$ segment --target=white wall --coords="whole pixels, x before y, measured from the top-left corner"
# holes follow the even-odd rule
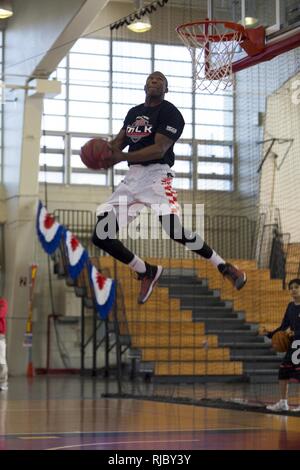
[[[25,329],[25,323],[28,312],[28,289],[21,286],[19,282],[20,277],[28,276],[29,265],[34,262],[35,216],[38,197],[38,176],[42,107],[43,96],[29,97],[24,89],[11,92],[10,99],[16,99],[15,103],[8,103],[4,108],[3,186],[6,200],[5,253],[6,257],[5,276],[6,280],[5,292],[9,305],[8,355],[11,374],[25,373],[26,356],[23,351],[22,340]],[[106,3],[106,0],[54,0],[41,2],[37,0],[15,0],[14,5],[14,16],[8,21],[5,44],[5,82],[25,85],[31,75],[46,77],[53,71],[69,49]]]
[[[285,82],[299,72],[300,68],[300,47],[268,61],[249,68],[236,74],[236,137],[237,159],[238,163],[237,168],[237,179],[238,191],[242,197],[248,197],[249,201],[249,210],[255,208],[259,209],[259,193],[260,177],[257,171],[264,153],[263,146],[257,143],[271,136],[264,135],[264,127],[259,123],[259,112],[263,115],[268,113],[266,107],[267,101],[267,97],[274,93],[275,94]],[[278,127],[285,119],[289,119],[288,113],[281,116],[279,112],[277,112]]]
[[[300,80],[300,73],[289,80],[281,87],[267,98],[266,115],[264,134],[264,138],[269,139],[273,137],[279,139],[293,139],[293,143],[288,151],[289,143],[283,143],[275,142],[272,148],[272,151],[267,158],[262,168],[260,184],[260,205],[263,211],[272,206],[280,209],[280,213],[283,232],[291,234],[291,242],[300,242],[300,223],[299,219],[300,211],[300,201],[298,196],[300,184],[300,167],[299,163],[300,153],[300,105],[297,101],[293,100],[293,94],[295,90],[293,84]],[[263,150],[265,155],[271,142],[264,144]],[[276,155],[274,163],[274,154]]]

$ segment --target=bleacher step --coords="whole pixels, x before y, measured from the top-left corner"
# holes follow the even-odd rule
[[[270,345],[266,343],[262,342],[238,342],[230,341],[232,342],[226,341],[221,342],[220,340],[219,345],[223,347],[227,347],[235,349],[263,349],[270,350]]]
[[[192,314],[194,321],[200,321],[198,320],[202,318],[204,322],[205,321],[211,319],[211,318],[228,319],[244,320],[245,316],[243,312],[237,312],[231,311],[233,312],[224,311],[218,312],[214,311],[213,314],[211,311],[207,310],[202,311],[198,313],[197,310],[195,313],[194,309],[190,309],[192,310]]]
[[[194,314],[199,314],[202,312],[206,312],[211,314],[212,317],[214,313],[222,314],[223,313],[235,313],[232,307],[225,307],[212,306],[188,305],[185,303],[181,303],[181,308],[184,309],[192,309]]]
[[[205,306],[209,306],[223,308],[223,307],[232,308],[232,301],[224,301],[219,298],[212,295],[188,295],[176,293],[168,295],[171,298],[175,298],[180,299],[181,306],[187,306],[188,308],[192,307]]]
[[[166,287],[168,288],[170,293],[178,296],[185,295],[194,295],[195,293],[198,295],[208,295],[213,296],[215,297],[219,295],[219,291],[216,289],[209,289],[208,287],[198,283],[191,283],[185,284],[184,282],[173,284],[175,283],[163,283],[159,280],[159,286],[162,287]]]
[[[231,353],[231,359],[245,362],[245,365],[249,364],[249,362],[257,363],[262,362],[270,364],[276,363],[277,364],[282,362],[282,359],[275,355],[263,355],[257,354],[249,355],[242,353],[238,353],[240,354],[232,355]]]
[[[214,331],[218,331],[218,335],[223,332],[227,330],[227,331],[238,330],[251,331],[252,327],[252,324],[248,324],[243,321],[245,320],[239,319],[216,318],[214,317],[208,319],[203,317],[199,315],[196,316],[193,314],[195,321],[205,322],[206,331],[210,334]]]
[[[255,360],[251,362],[249,358],[249,361],[248,361],[244,359],[243,361],[244,365],[244,371],[249,374],[249,371],[268,370],[273,370],[278,373],[278,371],[279,365],[281,361],[280,360],[275,361],[274,359],[273,363],[270,359],[272,358],[264,358],[264,360],[263,361],[259,361],[254,358]]]
[[[219,344],[222,344],[230,342],[235,343],[248,342],[259,343],[264,344],[263,338],[257,335],[257,331],[250,329],[244,330],[246,329],[229,329],[225,331],[218,329],[217,325],[209,330],[209,334],[217,335],[219,340]]]
[[[235,360],[237,357],[240,361],[240,357],[251,358],[256,358],[257,356],[261,356],[265,358],[269,358],[274,357],[274,351],[270,348],[266,349],[262,349],[258,347],[254,348],[249,347],[249,345],[247,344],[242,348],[231,347],[231,358]]]

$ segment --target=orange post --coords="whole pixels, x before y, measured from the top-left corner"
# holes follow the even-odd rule
[[[33,305],[33,298],[37,269],[38,266],[35,264],[31,264],[29,271],[29,277],[30,281],[29,286],[29,292],[28,311],[28,315],[26,323],[26,329],[25,336],[23,344],[24,347],[28,347],[28,360],[26,374],[27,378],[32,378],[34,375],[34,368],[32,358],[32,327]]]

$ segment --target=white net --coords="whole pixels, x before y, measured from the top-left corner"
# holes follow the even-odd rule
[[[186,24],[178,27],[176,31],[183,42],[190,52],[194,66],[193,75],[194,85],[194,89],[206,91],[212,94],[219,90],[223,90],[232,85],[233,80],[232,65],[233,61],[237,60],[242,51],[240,45],[243,39],[243,29],[236,31],[227,27],[226,23],[213,22],[203,21],[204,22]]]

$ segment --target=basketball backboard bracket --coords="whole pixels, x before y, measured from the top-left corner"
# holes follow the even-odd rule
[[[268,8],[262,8],[263,4],[259,2],[246,2],[246,0],[222,2],[218,0],[207,0],[207,18],[193,20],[177,26],[176,31],[183,43],[188,48],[193,61],[193,80],[194,88],[214,93],[218,90],[224,90],[233,83],[233,74],[247,68],[272,59],[282,54],[300,46],[300,3],[295,5],[286,4],[281,0],[268,0]],[[239,9],[235,8],[238,3]],[[270,24],[274,20],[274,25]]]
[[[278,37],[278,41],[267,44],[264,50],[260,53],[251,57],[248,56],[233,63],[232,67],[233,73],[239,72],[244,69],[272,59],[282,54],[300,46],[300,29],[299,32],[290,35],[280,40]]]
[[[265,49],[252,57],[234,58],[232,68],[233,73],[238,72],[244,69],[265,61],[270,60],[279,55],[300,46],[300,2],[295,1],[295,5],[290,3],[288,4],[283,0],[268,0],[269,7],[260,8],[259,2],[246,2],[246,0],[240,0],[238,3],[239,7],[236,12],[236,2],[227,2],[228,7],[227,11],[222,8],[224,4],[218,0],[207,0],[207,11],[210,19],[220,19],[219,15],[226,15],[228,20],[234,21],[248,29],[247,21],[251,20],[258,21],[249,27],[265,26]]]

